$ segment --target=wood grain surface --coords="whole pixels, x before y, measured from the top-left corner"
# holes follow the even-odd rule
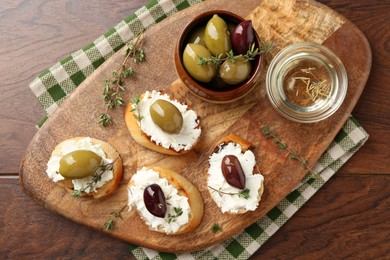
[[[0,58],[1,78],[0,112],[1,154],[0,172],[4,178],[0,178],[0,183],[3,190],[1,195],[0,240],[4,246],[0,250],[2,258],[28,258],[61,257],[65,258],[86,257],[128,257],[130,252],[122,241],[105,236],[63,219],[39,206],[23,194],[15,178],[20,160],[28,143],[36,131],[34,127],[44,113],[33,95],[27,87],[28,83],[38,73],[69,53],[81,47],[119,21],[137,7],[142,5],[143,1],[111,1],[109,5],[96,1],[65,1],[13,1],[0,5],[0,27],[2,34],[0,44]],[[390,239],[384,231],[389,230],[389,197],[386,189],[389,185],[389,177],[390,119],[387,113],[390,109],[389,72],[390,53],[387,44],[389,40],[390,25],[386,23],[390,7],[389,1],[366,1],[335,0],[322,2],[348,18],[362,30],[369,40],[373,53],[373,68],[365,90],[353,113],[370,134],[370,139],[362,149],[279,231],[254,255],[272,258],[310,257],[317,256],[338,258],[353,257],[375,258],[389,256]],[[60,25],[52,25],[52,17],[67,16]],[[77,42],[71,41],[75,34],[81,35]],[[77,27],[73,26],[73,20],[77,20],[81,25]],[[357,224],[351,219],[359,219]],[[109,242],[111,249],[106,249]],[[324,223],[326,229],[320,227]],[[90,18],[99,16],[99,19]]]
[[[136,67],[137,78],[123,85],[129,89],[124,96],[124,101],[151,89],[162,89],[194,109],[200,117],[203,135],[195,150],[185,156],[173,156],[162,155],[139,146],[131,137],[123,121],[124,109],[117,109],[113,115],[115,123],[112,127],[102,128],[97,125],[98,116],[104,109],[101,94],[105,85],[100,83],[123,61],[123,51],[119,51],[83,82],[51,116],[29,145],[21,165],[20,178],[26,193],[46,207],[67,218],[102,231],[104,223],[111,211],[121,209],[127,204],[127,183],[136,170],[144,166],[175,167],[176,171],[191,180],[201,193],[206,207],[201,224],[190,233],[172,236],[150,231],[135,210],[123,213],[123,221],[117,221],[116,228],[106,233],[135,244],[165,252],[187,252],[209,247],[238,233],[267,213],[295,187],[306,174],[307,170],[296,161],[289,159],[285,151],[281,151],[271,142],[262,137],[261,130],[264,126],[278,129],[278,136],[286,142],[304,158],[309,158],[309,166],[313,165],[331,142],[351,112],[362,92],[371,67],[371,52],[365,38],[360,31],[349,22],[330,9],[315,2],[290,0],[282,2],[273,0],[256,1],[246,0],[240,5],[233,1],[225,2],[210,0],[182,11],[155,25],[145,33],[143,47],[148,56],[147,61]],[[247,96],[242,100],[224,105],[207,103],[193,96],[179,80],[172,81],[177,75],[172,62],[173,48],[182,29],[195,15],[211,9],[223,9],[251,19],[255,30],[261,35],[266,35],[279,49],[275,48],[274,54],[291,43],[305,41],[323,43],[334,51],[344,63],[348,74],[348,92],[343,104],[335,114],[328,119],[312,124],[301,124],[290,121],[280,116],[270,104],[266,96],[264,80]],[[124,166],[124,176],[118,191],[103,200],[75,199],[48,178],[45,171],[51,153],[57,144],[75,136],[88,136],[107,141],[120,152]],[[228,134],[236,134],[252,143],[259,168],[265,179],[265,190],[258,210],[241,215],[222,214],[209,195],[207,184],[208,157],[217,139]],[[223,231],[213,235],[211,228],[217,222]],[[351,49],[353,43],[357,48]]]

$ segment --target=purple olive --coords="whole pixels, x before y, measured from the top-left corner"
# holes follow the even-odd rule
[[[235,28],[232,34],[232,45],[234,52],[236,55],[241,54],[246,54],[252,44],[253,44],[254,40],[254,31],[252,26],[252,22],[251,20],[247,20],[238,24]]]
[[[225,155],[222,160],[221,167],[223,175],[228,183],[232,186],[240,189],[244,189],[246,182],[245,175],[243,171],[242,167],[237,157],[233,155]]]
[[[166,201],[165,196],[161,188],[158,184],[151,184],[144,189],[144,193],[143,196],[145,205],[148,211],[153,215],[157,217],[164,218],[167,210]]]

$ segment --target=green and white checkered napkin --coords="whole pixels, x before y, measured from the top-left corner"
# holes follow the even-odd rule
[[[183,254],[160,253],[153,250],[131,245],[131,250],[135,257],[142,259],[148,258],[153,259],[175,259],[212,258],[216,257],[226,259],[232,258],[245,259],[251,256],[271,236],[311,197],[321,188],[324,184],[364,143],[368,139],[368,135],[356,120],[351,116],[346,122],[334,140],[316,164],[313,170],[319,173],[322,179],[313,179],[308,174],[299,186],[295,189],[265,216],[247,228],[240,234],[209,248],[200,251]],[[153,0],[140,9],[93,42],[82,49],[75,52],[49,69],[40,74],[29,86],[41,103],[49,116],[75,88],[106,60],[142,29],[147,28],[169,16],[183,9],[202,1],[202,0]]]

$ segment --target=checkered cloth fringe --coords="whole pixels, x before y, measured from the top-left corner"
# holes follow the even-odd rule
[[[149,249],[131,245],[131,251],[136,258],[143,259],[199,259],[217,258],[226,259],[247,259],[271,236],[301,207],[311,198],[363,144],[368,139],[368,135],[358,122],[351,115],[334,140],[316,164],[313,170],[319,173],[321,179],[314,179],[309,175],[305,177],[297,188],[292,191],[275,207],[263,217],[236,236],[204,250],[183,254],[174,254],[157,252]],[[90,44],[72,54],[39,75],[29,86],[43,106],[49,116],[91,73],[136,35],[140,30],[148,28],[169,16],[179,11],[202,1],[203,0],[163,0],[159,1],[153,0]]]

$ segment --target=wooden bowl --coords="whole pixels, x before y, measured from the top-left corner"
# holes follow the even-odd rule
[[[214,103],[223,103],[232,102],[241,98],[250,93],[259,81],[260,79],[260,74],[264,66],[264,60],[263,55],[259,55],[252,61],[252,71],[248,79],[245,81],[236,85],[229,86],[225,88],[216,88],[213,82],[209,83],[203,83],[192,78],[185,68],[183,62],[183,52],[188,41],[188,37],[190,36],[194,29],[200,26],[205,26],[215,13],[222,17],[228,24],[232,24],[236,25],[245,19],[231,12],[220,10],[213,10],[202,13],[197,16],[186,25],[180,35],[175,47],[174,56],[175,65],[178,76],[189,90],[192,93],[196,96],[206,101]],[[260,38],[254,30],[256,48],[260,46]]]

